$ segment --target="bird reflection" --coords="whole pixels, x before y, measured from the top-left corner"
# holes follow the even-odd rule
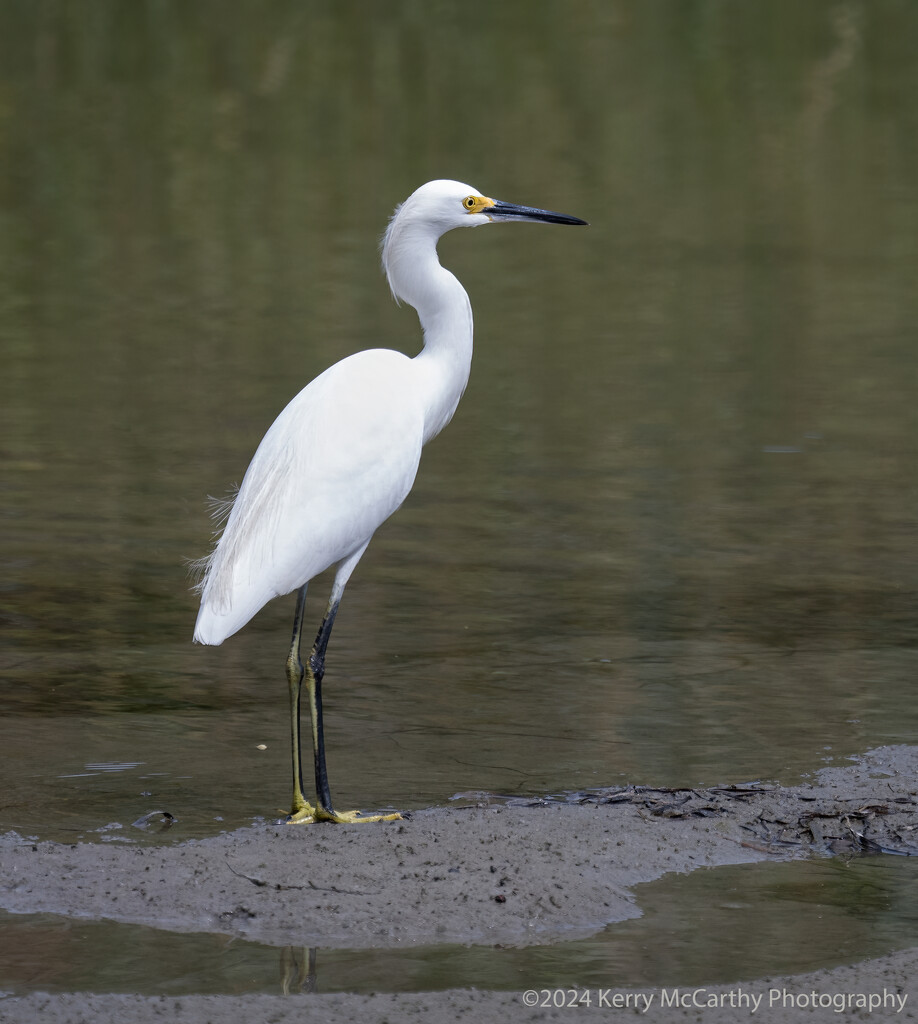
[[[280,964],[281,986],[284,996],[294,993],[312,993],[317,991],[317,978],[316,969],[317,949],[313,947],[308,948],[287,946],[281,950]]]

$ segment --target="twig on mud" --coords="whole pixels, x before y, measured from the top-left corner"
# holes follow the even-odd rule
[[[761,831],[757,831],[751,824],[740,824],[741,828],[750,832],[761,842],[773,847],[801,846],[802,842],[798,839],[790,840],[773,836],[768,829],[768,822],[760,815],[755,821]],[[743,840],[740,845],[749,845],[753,848],[760,848]],[[785,824],[782,822],[772,822],[772,824]],[[786,827],[782,830],[786,831]]]
[[[850,824],[847,815],[844,820],[845,827],[853,838],[855,845],[865,852],[876,854],[880,853],[899,856],[914,856],[918,855],[918,851],[913,852],[885,847],[868,838],[863,832],[857,832]]]
[[[320,887],[309,881],[302,885],[295,885],[272,882],[249,875],[237,870],[230,864],[228,856],[225,855],[227,866],[233,874],[250,882],[258,887],[270,887],[277,891],[286,890],[310,890],[344,895],[365,896],[379,895],[375,893],[342,889],[335,887]]]
[[[778,788],[774,786],[746,786],[731,785],[727,786],[718,786],[710,787],[706,792],[713,793],[728,797],[741,799],[751,796],[770,793],[775,791]]]

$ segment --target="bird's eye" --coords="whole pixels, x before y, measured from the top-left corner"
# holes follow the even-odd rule
[[[464,206],[470,210],[474,208],[476,204],[476,198],[472,196],[468,196],[464,201]]]

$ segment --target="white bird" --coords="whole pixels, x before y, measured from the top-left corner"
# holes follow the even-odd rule
[[[438,179],[421,186],[393,213],[382,243],[382,262],[393,296],[415,307],[423,329],[424,347],[413,359],[389,349],[371,349],[349,356],[323,372],[294,397],[266,432],[245,474],[214,550],[202,563],[206,573],[198,586],[202,598],[193,640],[216,646],[243,627],[271,598],[298,591],[292,640],[286,664],[290,700],[293,765],[293,803],[287,822],[393,820],[400,815],[367,816],[334,810],[326,774],[321,696],[326,649],[344,587],[378,527],[404,502],[414,482],[423,445],[440,432],[453,416],[468,381],[473,343],[473,317],[467,293],[454,275],[438,263],[437,240],[450,229],[514,220],[580,225],[586,221],[545,210],[519,206],[487,198],[467,184]],[[305,668],[299,655],[307,582],[332,565],[337,568],[327,610]],[[304,798],[300,752],[299,703],[305,675],[311,715],[317,802],[315,807]]]

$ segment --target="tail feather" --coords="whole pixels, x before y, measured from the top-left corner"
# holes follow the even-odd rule
[[[242,628],[266,603],[277,595],[270,591],[261,588],[235,594],[231,605],[227,607],[220,607],[205,594],[197,617],[193,638],[195,642],[207,645],[218,645]]]

